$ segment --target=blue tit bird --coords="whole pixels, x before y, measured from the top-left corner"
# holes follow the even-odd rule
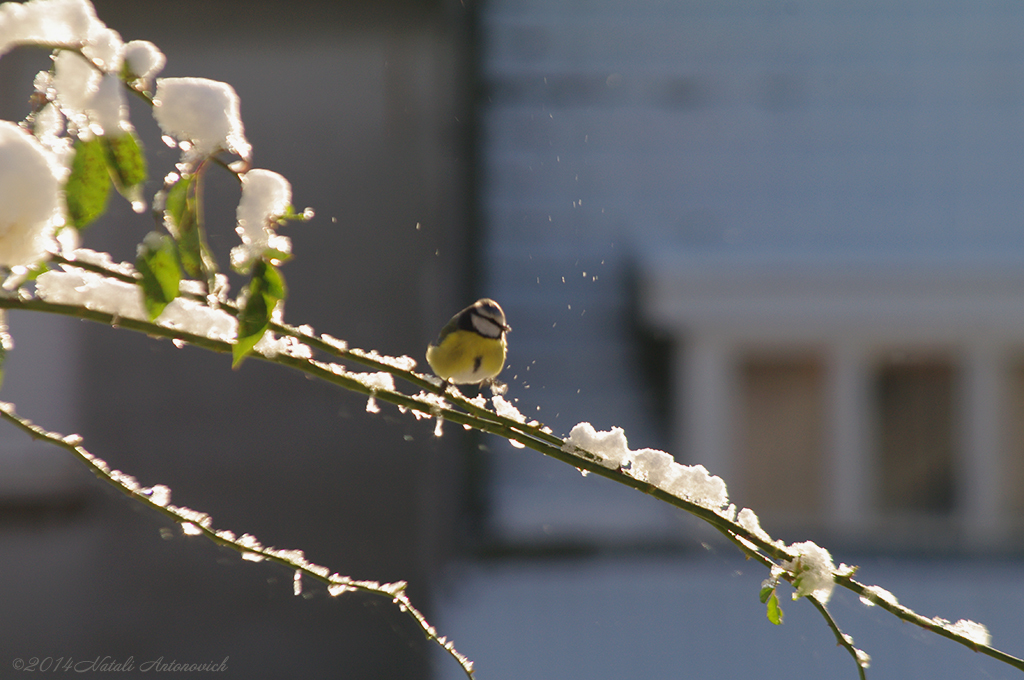
[[[499,304],[491,299],[483,298],[457,313],[442,329],[435,344],[429,344],[425,357],[435,374],[446,381],[458,384],[478,384],[493,382],[503,368],[506,356],[507,344],[505,334],[512,329],[506,323],[505,315]]]

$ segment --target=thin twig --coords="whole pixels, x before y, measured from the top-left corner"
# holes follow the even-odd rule
[[[470,680],[474,677],[472,661],[457,651],[449,640],[439,635],[422,614],[410,601],[405,591],[406,585],[404,581],[382,584],[375,581],[357,580],[331,572],[325,567],[307,561],[300,550],[283,550],[264,546],[248,533],[238,538],[233,532],[214,529],[209,514],[169,504],[169,489],[140,486],[134,478],[117,470],[112,470],[106,462],[94,456],[81,446],[78,436],[65,436],[44,429],[17,415],[13,404],[0,402],[0,416],[31,436],[67,450],[87,466],[98,477],[131,498],[164,515],[182,526],[188,535],[202,535],[217,544],[235,550],[247,561],[270,561],[294,569],[303,576],[326,584],[330,595],[337,596],[350,591],[358,591],[388,598],[413,620],[427,638],[441,646],[460,666]]]
[[[427,377],[374,358],[371,354],[356,349],[344,349],[333,343],[284,324],[272,324],[277,333],[289,335],[318,350],[398,377],[428,393],[444,397],[444,405],[392,390],[369,387],[358,379],[358,375],[312,359],[286,354],[267,356],[255,353],[253,358],[290,367],[339,386],[409,410],[436,417],[508,439],[587,472],[618,482],[682,509],[706,521],[728,537],[747,555],[770,565],[796,558],[784,546],[755,535],[720,512],[669,493],[622,470],[601,465],[595,455],[579,449],[565,450],[564,441],[539,424],[526,424],[497,414],[473,403],[447,386],[438,384]],[[215,352],[230,353],[232,344],[188,333],[149,322],[125,318],[72,305],[59,305],[32,298],[0,298],[0,308],[43,311],[73,316],[138,331],[153,336],[183,341]],[[939,621],[922,616],[901,605],[876,600],[878,605],[903,620],[913,623],[1020,670],[1024,670],[1024,660],[978,642],[945,627]],[[846,575],[835,574],[835,583],[867,598],[873,598],[867,587]],[[96,271],[96,265],[82,265],[86,268]],[[232,312],[232,305],[225,304],[225,311]],[[67,261],[71,266],[79,266],[78,261]],[[121,280],[132,278],[118,275]]]

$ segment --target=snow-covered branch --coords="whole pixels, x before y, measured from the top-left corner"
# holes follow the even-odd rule
[[[806,598],[818,609],[863,676],[871,658],[844,633],[825,607],[836,585],[858,594],[862,601],[1023,671],[1024,661],[993,648],[987,629],[976,622],[925,617],[899,604],[893,593],[854,580],[855,568],[834,564],[830,551],[809,541],[787,544],[765,532],[755,512],[730,503],[726,481],[699,465],[679,465],[670,453],[651,449],[630,450],[624,430],[601,431],[580,422],[564,438],[525,416],[499,393],[466,397],[454,386],[415,370],[417,361],[349,347],[345,341],[282,320],[287,290],[281,268],[292,256],[292,243],[277,230],[288,221],[310,219],[312,210],[294,211],[290,182],[276,172],[251,167],[252,148],[245,135],[238,96],[230,85],[201,78],[157,78],[166,58],[152,42],[123,40],[99,20],[89,0],[33,0],[0,5],[0,56],[21,45],[53,49],[53,67],[36,75],[32,110],[21,124],[0,120],[0,267],[5,278],[0,310],[15,309],[72,316],[230,355],[235,366],[245,358],[273,363],[367,396],[367,412],[377,414],[383,401],[416,418],[434,419],[440,437],[445,421],[497,436],[561,461],[585,473],[607,478],[682,509],[708,523],[769,571],[760,594],[772,622],[783,622],[777,587],[784,581],[793,587],[792,599]],[[322,582],[333,596],[357,589],[390,598],[472,676],[472,664],[430,626],[405,596],[404,585],[352,580],[307,561],[301,551],[269,549],[250,536],[214,529],[208,515],[170,504],[170,490],[162,486],[145,487],[88,453],[77,439],[48,432],[17,416],[12,405],[0,405],[0,416],[31,435],[67,449],[105,481],[196,534],[239,551],[246,559],[275,561],[295,570],[297,590],[305,577]],[[104,213],[112,187],[139,213],[151,205],[157,228],[139,242],[135,263],[124,263],[80,246],[80,230]],[[242,187],[233,227],[240,240],[228,253],[228,270],[245,281],[236,295],[208,244],[203,205],[207,172],[228,171]],[[142,191],[149,171],[125,103],[126,92],[143,99],[170,145],[181,151],[178,163],[149,201]],[[10,346],[1,318],[0,347]]]

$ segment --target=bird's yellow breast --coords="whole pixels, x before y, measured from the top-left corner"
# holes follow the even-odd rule
[[[506,342],[503,334],[500,338],[487,338],[477,333],[459,329],[445,335],[439,344],[428,346],[426,357],[434,373],[443,379],[460,384],[478,383],[484,380],[495,378],[502,370],[506,355]]]

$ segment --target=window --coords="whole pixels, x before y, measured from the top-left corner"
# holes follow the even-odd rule
[[[739,427],[737,460],[741,481],[734,494],[737,503],[754,508],[766,518],[797,520],[818,517],[823,508],[824,470],[825,461],[824,430],[826,415],[825,372],[822,360],[813,354],[752,357],[743,362],[740,371],[740,407],[742,411]]]
[[[879,368],[876,379],[876,403],[878,423],[878,453],[879,507],[884,512],[910,512],[947,513],[953,510],[955,494],[953,473],[957,439],[954,424],[956,374],[951,361],[933,358],[911,359],[886,362]]]

